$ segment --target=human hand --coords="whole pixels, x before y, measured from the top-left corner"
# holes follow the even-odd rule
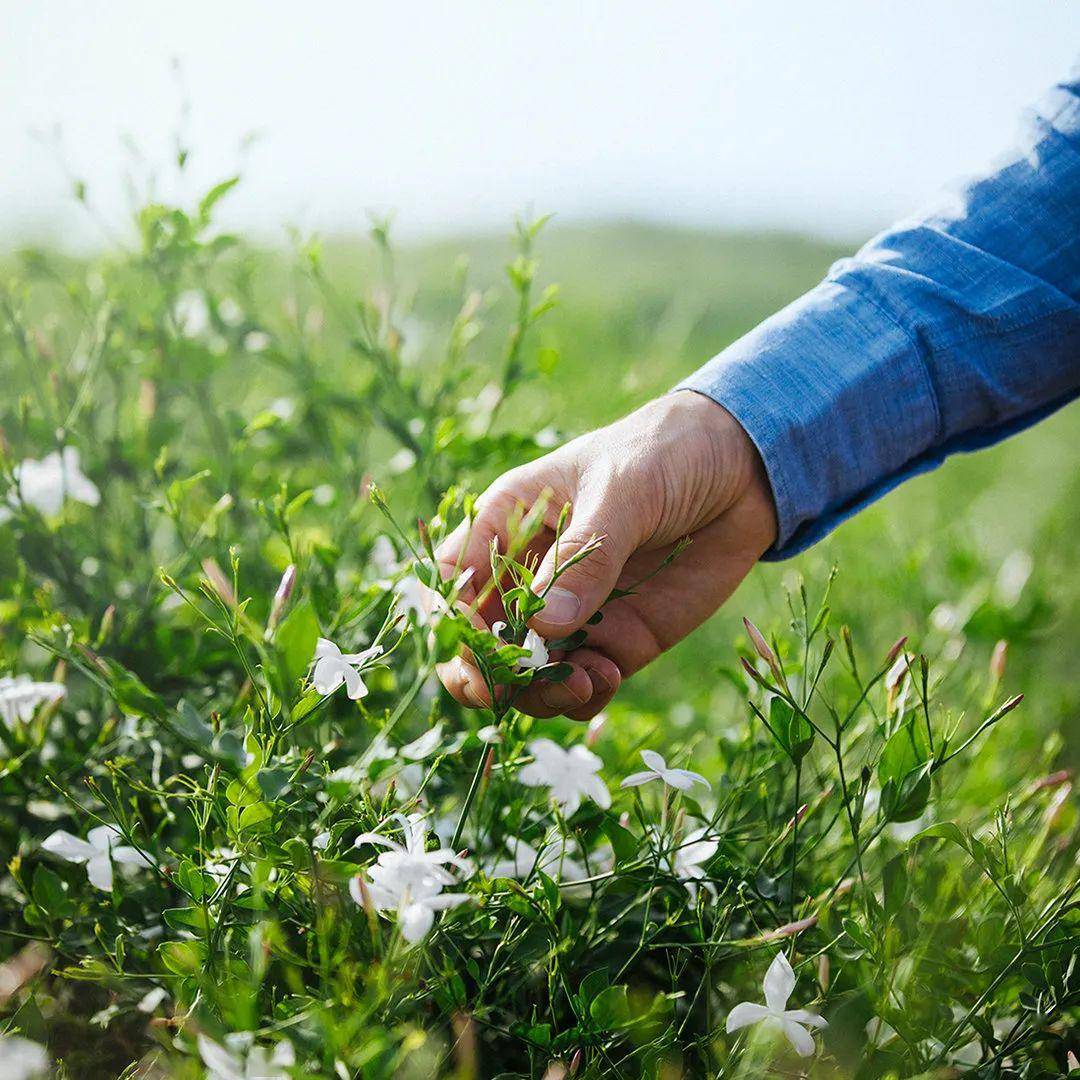
[[[571,516],[559,543],[560,566],[597,535],[604,537],[601,546],[563,574],[546,595],[546,606],[530,625],[545,638],[558,640],[586,626],[588,641],[562,658],[573,670],[563,683],[534,682],[515,697],[515,707],[540,718],[561,714],[587,721],[608,704],[621,682],[686,636],[718,609],[776,537],[777,525],[773,498],[761,459],[745,431],[727,411],[702,395],[687,390],[656,399],[616,423],[577,438],[540,459],[505,473],[481,495],[471,530],[465,521],[435,551],[442,574],[448,577],[471,567],[473,574],[461,597],[488,626],[501,617],[497,590],[485,589],[491,575],[489,547],[493,538],[506,551],[508,521],[518,508],[528,509],[547,494],[545,521],[527,549],[540,560],[532,588],[541,595],[553,576],[555,526],[563,505],[571,504]],[[438,666],[439,676],[450,693],[466,706],[485,707],[491,702],[480,672],[463,656]],[[585,626],[615,588],[629,588],[647,578],[633,594],[608,601],[599,624]],[[655,577],[649,577],[685,536],[692,544]]]

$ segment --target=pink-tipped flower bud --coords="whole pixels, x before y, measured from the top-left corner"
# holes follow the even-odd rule
[[[819,985],[823,992],[827,992],[830,980],[830,963],[828,955],[823,953],[819,956],[817,972]]]
[[[991,658],[989,667],[991,675],[996,681],[1000,681],[1004,676],[1006,668],[1008,649],[1008,643],[1004,640],[999,640],[995,646]]]
[[[277,626],[294,590],[297,574],[296,566],[289,563],[281,578],[273,599],[267,626],[271,631]]]
[[[225,575],[220,566],[213,558],[205,558],[202,563],[202,568],[210,584],[224,602],[231,607],[237,607],[237,600],[231,583]]]
[[[776,656],[759,629],[748,618],[744,617],[743,624],[756,652],[772,669],[777,663]]]
[[[800,920],[795,921],[765,932],[757,939],[763,942],[794,936],[816,925],[818,921],[818,915],[811,915]]]
[[[574,1052],[570,1061],[569,1074],[572,1078],[577,1075],[583,1060],[583,1050],[579,1047]]]
[[[887,655],[885,663],[887,667],[892,665],[900,654],[906,644],[908,638],[905,634],[897,640],[891,648]]]
[[[589,721],[586,734],[585,741],[586,747],[593,747],[599,739],[607,719],[606,712],[599,712],[593,719]]]

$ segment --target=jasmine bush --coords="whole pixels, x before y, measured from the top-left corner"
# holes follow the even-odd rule
[[[475,353],[496,299],[455,269],[459,302],[438,335],[416,322],[381,222],[372,231],[382,267],[371,282],[339,281],[314,243],[302,246],[282,298],[270,258],[213,226],[230,179],[189,208],[151,204],[137,214],[138,247],[75,266],[31,255],[0,294],[0,430],[0,843],[7,862],[0,903],[0,1075],[236,1077],[619,1076],[1057,1076],[1074,1064],[1080,985],[1076,811],[1048,743],[1041,774],[1002,788],[991,805],[972,805],[961,785],[965,766],[1029,707],[1009,692],[1004,647],[960,672],[903,639],[860,651],[830,612],[831,579],[792,588],[774,635],[752,624],[701,679],[727,679],[742,703],[726,717],[705,716],[672,741],[649,714],[624,707],[586,726],[524,717],[512,707],[517,687],[565,675],[558,656],[576,642],[543,642],[527,625],[544,602],[533,590],[527,540],[542,523],[560,531],[573,507],[522,507],[507,549],[490,553],[504,620],[478,629],[455,602],[464,581],[435,571],[433,546],[472,511],[473,491],[491,471],[543,451],[520,395],[552,361],[528,336],[557,299],[538,287],[533,248],[542,222],[520,223],[508,276],[513,312],[495,362]],[[490,712],[465,712],[437,688],[435,662],[469,649],[497,702]]]

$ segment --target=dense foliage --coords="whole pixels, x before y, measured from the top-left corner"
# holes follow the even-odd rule
[[[378,261],[358,284],[307,243],[289,268],[212,225],[225,182],[190,209],[152,204],[138,214],[138,246],[82,265],[27,254],[0,294],[2,472],[0,476],[0,844],[8,859],[0,900],[0,1059],[30,1077],[45,1055],[58,1076],[680,1076],[1055,1076],[1069,1067],[1080,1009],[1076,811],[1049,722],[1022,756],[979,763],[1040,702],[1012,694],[1005,646],[980,648],[980,630],[1030,636],[1053,617],[1048,600],[1024,592],[1029,566],[1015,558],[993,588],[975,578],[969,611],[939,610],[925,642],[842,625],[831,610],[832,574],[778,588],[740,635],[719,654],[695,653],[696,684],[724,689],[723,707],[680,680],[657,685],[590,725],[526,718],[513,709],[514,687],[562,672],[525,623],[543,602],[532,592],[528,540],[540,521],[557,525],[572,508],[528,507],[492,559],[507,625],[480,631],[453,605],[459,583],[434,574],[432,545],[472,511],[472,492],[497,470],[539,453],[558,436],[537,420],[537,400],[562,394],[556,346],[529,336],[557,299],[536,284],[538,223],[519,225],[506,298],[475,287],[464,264],[428,314],[401,282],[384,223],[372,229]],[[467,646],[500,702],[492,712],[466,712],[439,690],[433,664]],[[957,556],[957,578],[980,570]],[[957,647],[969,622],[975,648]]]

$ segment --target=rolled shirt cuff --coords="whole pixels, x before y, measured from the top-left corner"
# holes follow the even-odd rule
[[[940,419],[933,386],[917,342],[887,313],[848,282],[827,280],[730,346],[675,388],[703,393],[729,411],[744,428],[762,457],[776,504],[779,536],[765,559],[784,559],[810,546],[847,517],[916,471],[931,467],[938,462],[921,456],[939,437]]]

